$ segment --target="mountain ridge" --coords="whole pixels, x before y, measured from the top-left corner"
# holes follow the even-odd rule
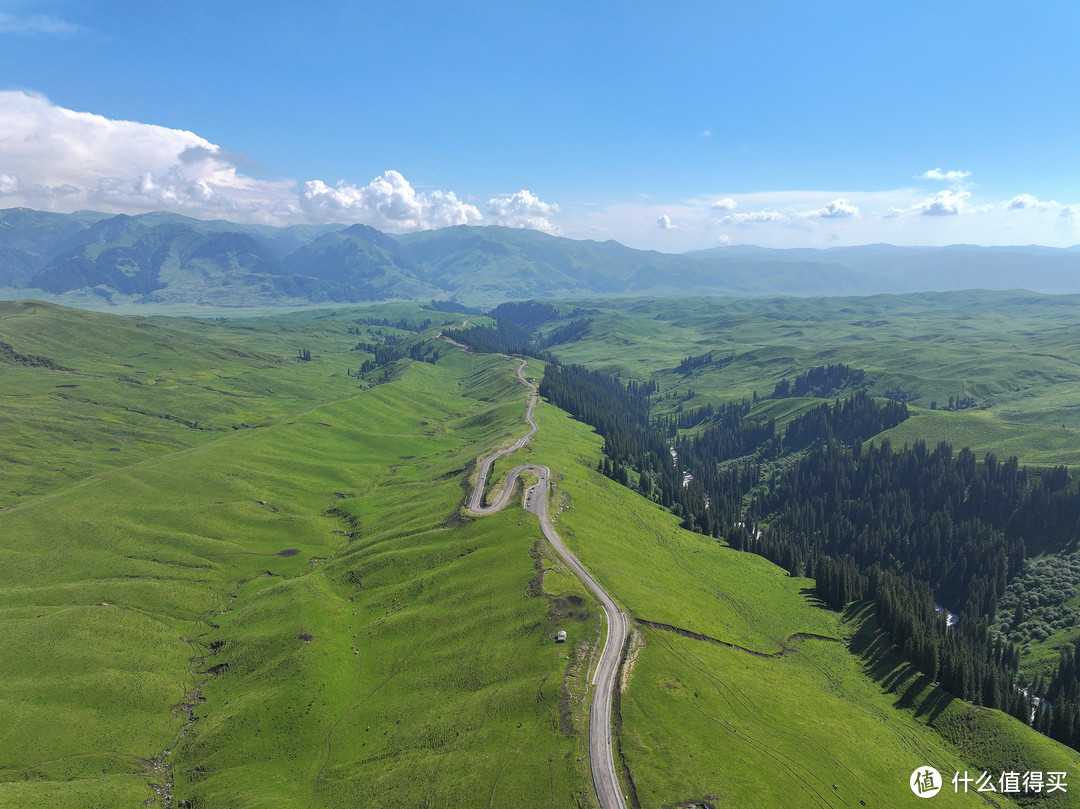
[[[911,247],[880,244],[845,247],[780,249],[738,244],[678,254],[632,248],[615,241],[577,240],[526,229],[462,225],[393,236],[363,224],[296,225],[281,227],[201,220],[162,211],[132,216],[83,211],[66,215],[17,207],[0,211],[0,298],[38,297],[63,303],[255,306],[448,298],[471,304],[492,304],[511,299],[596,296],[681,295],[856,295],[965,289],[1025,289],[1048,293],[1080,292],[1080,247],[948,245]]]

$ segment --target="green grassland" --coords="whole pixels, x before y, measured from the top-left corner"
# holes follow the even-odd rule
[[[913,769],[934,765],[949,782],[935,800],[947,805],[971,805],[974,795],[952,794],[951,774],[962,770],[1003,772],[1014,766],[1076,773],[1080,756],[999,712],[974,709],[933,687],[892,654],[857,640],[875,627],[867,612],[844,616],[818,606],[810,580],[795,578],[758,556],[733,551],[715,540],[679,529],[677,518],[594,471],[602,442],[590,429],[546,404],[536,409],[541,428],[529,451],[552,468],[562,509],[556,521],[560,534],[634,619],[685,629],[729,645],[712,643],[641,624],[642,646],[632,653],[627,687],[621,698],[620,746],[641,806],[849,806],[905,806],[919,802],[907,785]],[[1047,805],[1074,805],[1072,798],[1056,793]],[[801,632],[846,642],[798,637]],[[999,806],[1013,805],[1007,798],[993,796]],[[986,750],[1015,752],[994,758]]]
[[[674,412],[708,403],[771,393],[776,383],[818,365],[842,363],[865,370],[874,396],[892,391],[928,413],[934,401],[940,410],[898,428],[898,440],[947,440],[959,447],[967,445],[1036,464],[1080,464],[1076,449],[1080,441],[1080,297],[1052,296],[1024,292],[971,291],[849,298],[665,299],[583,302],[598,312],[586,338],[551,350],[561,361],[617,370],[624,375],[655,380],[661,390],[656,412]],[[675,370],[681,359],[713,352],[714,362],[684,374]],[[974,398],[977,408],[957,413],[941,413],[951,395]]]
[[[915,408],[910,408],[910,417],[899,425],[880,434],[875,441],[887,438],[897,447],[923,440],[932,447],[940,441],[947,441],[957,447],[969,446],[981,459],[986,452],[992,452],[1000,458],[1006,458],[1014,455],[1031,465],[1057,465],[1080,466],[1080,430],[1061,426],[1046,426],[1034,423],[1011,421],[996,417],[992,411],[977,410],[953,412]]]
[[[753,396],[767,397],[780,379],[791,379],[811,366],[841,363],[865,370],[870,393],[907,398],[910,418],[871,440],[889,439],[896,448],[922,440],[931,446],[945,440],[956,448],[969,447],[980,457],[991,452],[1002,458],[1014,456],[1027,465],[1080,467],[1080,298],[1020,292],[967,292],[818,299],[714,299],[593,302],[598,315],[584,340],[553,349],[561,359],[606,367],[657,382],[659,393],[653,412],[674,414],[700,405]],[[1061,647],[1076,640],[1080,627],[1060,609],[1045,626],[1020,633],[1021,666],[1029,676],[1055,671]],[[796,398],[772,400],[760,397],[750,411],[750,419],[775,418],[780,426],[821,399]],[[684,357],[713,353],[713,361],[685,373],[676,368]],[[976,406],[956,411],[945,410],[951,396],[973,400]],[[1070,608],[1080,599],[1074,588]]]
[[[473,522],[457,515],[478,450],[497,445],[524,430],[522,390],[506,360],[453,353],[436,365],[404,361],[395,381],[364,390],[318,361],[296,364],[293,401],[262,403],[263,429],[219,430],[176,451],[154,446],[129,465],[99,466],[67,483],[58,478],[0,514],[0,803],[23,807],[158,805],[210,807],[543,805],[576,807],[590,805],[584,730],[585,648],[600,632],[599,609],[544,550],[536,523],[509,512]],[[74,349],[23,339],[18,351],[48,355],[61,365],[91,367],[95,339],[107,340],[117,356],[137,352],[143,331],[112,331],[112,320]],[[333,325],[319,343],[311,320],[299,326],[290,321],[258,325],[250,342],[263,344],[274,329],[310,344],[316,357],[338,351],[337,366],[352,360]],[[100,445],[100,420],[67,427]],[[210,350],[196,341],[185,377],[201,372],[199,352]],[[571,627],[575,643],[555,647],[553,633]],[[191,324],[179,332],[210,331],[224,343],[214,324]],[[176,402],[197,408],[199,395],[182,389]],[[16,371],[47,376],[61,371],[26,367]],[[104,400],[97,404],[105,421],[116,411]],[[299,403],[296,413],[273,412]],[[282,384],[270,374],[260,385]],[[58,308],[49,316],[76,317]]]
[[[507,360],[445,349],[436,364],[399,360],[385,385],[348,375],[372,355],[348,350],[376,332],[424,341],[457,317],[400,304],[243,320],[121,318],[35,304],[0,304],[0,339],[25,359],[0,358],[3,441],[0,452],[0,768],[0,806],[321,807],[592,806],[586,742],[588,652],[602,632],[599,606],[543,543],[534,517],[515,509],[474,521],[459,512],[479,456],[522,434],[525,393]],[[906,785],[912,769],[929,764],[943,772],[1021,766],[1077,772],[1078,756],[1007,717],[949,699],[876,644],[866,612],[841,615],[818,606],[809,580],[794,578],[765,560],[679,528],[676,517],[595,472],[602,442],[587,426],[540,402],[538,436],[511,461],[546,463],[556,484],[551,507],[560,535],[634,618],[715,638],[726,647],[642,623],[620,702],[619,746],[641,806],[849,806],[902,806],[917,801]],[[878,351],[878,365],[827,352],[826,344],[876,306],[899,322],[946,316],[945,307],[901,297],[825,304],[817,322],[808,301],[639,302],[605,310],[585,341],[556,349],[562,359],[595,362],[658,378],[670,408],[770,390],[777,379],[822,362],[846,362],[884,375],[889,352]],[[925,429],[957,436],[980,418],[998,424],[995,409],[954,413],[916,409]],[[748,359],[687,376],[660,373],[688,354],[736,352],[735,333]],[[1052,398],[1065,408],[1072,379],[1064,370],[1038,405],[1005,424],[1062,430],[1041,421]],[[363,317],[435,321],[426,335],[356,324]],[[812,401],[760,402],[754,412],[783,420]],[[787,337],[771,334],[760,307],[783,310]],[[1032,331],[1070,330],[1068,306]],[[1017,315],[991,312],[1000,332]],[[949,785],[935,800],[962,806]],[[1072,357],[1065,337],[1046,351]],[[1005,430],[989,438],[989,448],[1016,437]],[[1048,458],[1069,450],[1064,442],[1043,447]],[[557,628],[571,633],[566,646],[551,642]]]
[[[304,312],[263,321],[220,321],[114,316],[25,301],[0,303],[0,343],[11,345],[11,352],[0,351],[0,432],[5,436],[0,452],[0,508],[43,494],[103,470],[128,466],[146,458],[215,441],[224,433],[265,426],[326,401],[338,399],[371,384],[349,376],[372,354],[348,350],[359,341],[371,341],[373,331],[413,338],[411,332],[355,324],[358,318],[452,321],[453,316],[420,310],[416,304],[397,304],[356,310]],[[313,351],[311,363],[296,359],[303,348]]]

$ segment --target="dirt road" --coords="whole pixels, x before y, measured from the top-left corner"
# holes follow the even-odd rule
[[[525,508],[538,516],[544,535],[561,558],[578,576],[600,602],[606,615],[607,631],[604,647],[592,679],[593,692],[590,709],[589,738],[590,767],[597,798],[602,809],[627,809],[616,772],[612,734],[612,709],[621,655],[629,630],[628,618],[562,541],[554,529],[548,516],[549,493],[552,487],[550,471],[546,466],[531,464],[513,468],[500,495],[494,503],[486,507],[481,506],[484,488],[494,461],[523,447],[539,430],[532,414],[537,396],[536,388],[524,376],[527,360],[518,360],[517,376],[531,391],[526,411],[526,420],[530,428],[526,434],[512,445],[482,460],[478,479],[469,499],[468,510],[477,515],[496,513],[509,503],[520,473],[527,470],[538,475],[539,481],[525,491]]]

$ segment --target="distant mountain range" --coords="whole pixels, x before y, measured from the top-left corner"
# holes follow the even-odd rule
[[[827,295],[967,289],[1026,289],[1042,292],[1080,292],[1080,248],[951,246],[937,248],[882,245],[824,249],[772,249],[749,246],[728,246],[678,255],[632,249],[615,242],[579,241],[522,229],[459,226],[392,237],[365,225],[301,225],[281,228],[194,219],[164,212],[133,216],[86,212],[59,214],[19,208],[0,210],[0,298],[31,297],[76,304],[146,303],[225,306],[255,306],[436,298],[481,304],[521,298],[660,295]]]

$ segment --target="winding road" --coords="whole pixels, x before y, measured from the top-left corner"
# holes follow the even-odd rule
[[[544,536],[562,559],[576,574],[602,604],[607,620],[607,633],[605,643],[592,679],[593,691],[590,709],[589,734],[589,755],[591,772],[595,790],[601,809],[627,809],[616,771],[612,733],[612,710],[621,654],[629,632],[629,619],[565,545],[555,531],[548,516],[548,494],[552,487],[550,469],[545,466],[533,464],[517,466],[509,472],[505,486],[496,501],[488,506],[482,506],[484,488],[494,462],[524,446],[539,429],[532,415],[538,394],[536,386],[529,382],[523,373],[528,361],[518,360],[517,376],[531,391],[525,416],[530,428],[526,434],[512,445],[483,459],[476,484],[467,503],[468,510],[477,515],[492,514],[506,507],[512,498],[517,479],[524,470],[537,474],[538,482],[525,491],[525,508],[538,516]]]

